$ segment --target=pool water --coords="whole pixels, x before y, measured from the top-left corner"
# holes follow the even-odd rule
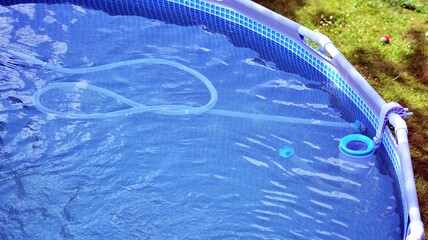
[[[68,75],[55,72],[0,51],[0,141],[0,239],[13,239],[241,239],[399,239],[401,231],[393,180],[380,157],[367,174],[354,176],[341,171],[338,144],[342,137],[353,133],[353,129],[229,117],[209,113],[172,116],[148,112],[103,119],[64,119],[40,112],[32,105],[32,97],[36,90],[54,82],[71,82],[99,86],[145,105],[161,105],[180,104],[200,107],[211,98],[205,86],[196,78],[181,69],[163,65],[134,65],[93,73]],[[217,89],[219,97],[214,109],[265,115],[270,115],[338,122],[346,122],[343,116],[353,114],[337,110],[324,83],[279,70],[275,63],[264,59],[254,50],[234,46],[226,36],[208,31],[207,26],[181,26],[139,16],[115,16],[74,5],[21,4],[10,6],[0,6],[0,47],[19,51],[55,65],[71,68],[87,67],[140,58],[159,58],[177,62],[195,70],[207,77]],[[129,106],[101,94],[82,89],[78,91],[51,91],[42,96],[41,102],[61,112],[104,113],[125,109]],[[295,153],[291,158],[280,156],[278,151],[285,146],[293,147]]]

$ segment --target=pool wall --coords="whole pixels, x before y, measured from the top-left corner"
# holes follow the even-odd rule
[[[299,56],[325,76],[360,110],[369,121],[369,129],[376,129],[375,141],[382,141],[382,146],[387,153],[393,164],[400,188],[403,207],[405,231],[402,239],[425,239],[424,228],[420,216],[420,212],[417,197],[407,135],[407,126],[403,119],[408,115],[407,110],[395,103],[386,103],[382,97],[377,93],[349,62],[334,46],[332,42],[324,35],[310,30],[294,22],[249,1],[242,0],[228,1],[208,1],[213,5],[201,4],[198,8],[197,4],[202,1],[169,0],[195,9],[207,10],[213,14],[249,28],[289,49]],[[305,37],[319,45],[319,51],[305,43]],[[395,136],[385,127],[388,120],[395,128]],[[228,8],[236,10],[240,14],[233,13]],[[221,4],[224,8],[214,5]]]
[[[1,4],[8,5],[20,3],[72,3],[90,8],[102,10],[112,15],[140,15],[183,25],[205,25],[210,31],[222,33],[229,37],[233,44],[244,47],[250,47],[259,52],[263,58],[275,62],[279,69],[298,74],[310,79],[315,79],[325,83],[333,92],[337,101],[344,101],[346,106],[351,109],[367,128],[367,135],[374,138],[376,133],[382,144],[378,149],[390,159],[398,182],[403,209],[403,222],[404,228],[403,239],[424,239],[423,225],[420,218],[420,213],[418,205],[407,137],[407,127],[402,118],[406,116],[406,109],[396,105],[392,109],[381,97],[334,46],[332,42],[325,36],[310,30],[249,0],[143,0],[32,0],[4,0]],[[396,127],[394,135],[389,129],[384,127],[387,120]],[[306,38],[318,44],[319,48],[315,48],[307,43]],[[291,59],[297,64],[293,65],[283,63],[285,59]]]
[[[335,47],[331,41],[326,36],[308,29],[251,1],[243,0],[227,0],[219,1],[209,0],[205,1],[195,0],[167,0],[187,7],[211,14],[249,29],[275,42],[299,57],[318,72],[315,73],[306,69],[298,73],[310,79],[318,78],[321,73],[320,79],[327,78],[329,83],[340,90],[336,93],[342,98],[348,99],[361,114],[356,114],[368,128],[368,135],[373,136],[375,141],[382,144],[382,150],[386,152],[393,165],[400,189],[400,193],[402,201],[405,231],[402,239],[424,239],[424,228],[421,220],[407,136],[407,126],[403,119],[409,115],[406,109],[395,103],[387,103],[368,83],[339,51]],[[319,50],[315,49],[305,41],[305,37],[319,45]],[[395,128],[395,136],[385,125],[388,120]],[[257,50],[263,52],[263,48]]]

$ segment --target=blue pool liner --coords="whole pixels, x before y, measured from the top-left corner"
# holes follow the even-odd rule
[[[383,129],[382,136],[379,141],[391,160],[395,170],[400,187],[403,206],[405,231],[402,239],[424,239],[425,234],[418,203],[407,134],[407,126],[403,119],[400,108],[396,111],[388,111],[386,116],[381,115],[388,103],[376,92],[349,62],[335,47],[331,40],[324,35],[313,31],[297,23],[248,0],[165,0],[166,2],[212,15],[241,26],[270,39],[293,52],[327,78],[348,98],[355,104],[367,120],[364,124],[370,129]],[[99,9],[103,8],[103,1],[51,0],[6,0],[1,3],[6,5],[31,2],[60,3],[68,2]],[[143,8],[143,2],[129,0],[121,2],[125,5],[139,5]],[[395,128],[395,135],[387,128],[381,128],[388,120]],[[318,44],[319,49],[315,49],[307,43],[306,38]],[[106,11],[110,11],[107,6]]]

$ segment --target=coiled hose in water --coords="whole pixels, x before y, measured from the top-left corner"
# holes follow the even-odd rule
[[[271,115],[255,114],[225,110],[213,109],[218,99],[218,94],[216,89],[212,83],[203,75],[199,72],[186,66],[176,62],[168,60],[152,58],[146,58],[122,61],[93,67],[79,68],[69,69],[71,68],[62,68],[57,66],[40,60],[31,56],[9,49],[5,49],[4,51],[16,57],[59,73],[70,74],[82,74],[103,71],[115,68],[139,64],[156,64],[165,65],[177,68],[186,72],[192,75],[201,81],[207,88],[210,94],[210,100],[203,106],[197,107],[186,105],[159,105],[147,106],[124,97],[109,90],[85,83],[58,82],[49,84],[37,90],[33,96],[33,105],[40,111],[60,118],[79,119],[101,119],[145,112],[151,112],[159,114],[172,115],[198,114],[205,113],[213,114],[222,116],[271,121],[288,123],[318,125],[342,128],[353,128],[356,132],[360,130],[361,125],[358,120],[353,123],[339,122],[279,116]],[[56,111],[43,105],[40,100],[43,94],[49,91],[58,89],[69,90],[81,89],[93,91],[115,99],[120,102],[129,105],[131,108],[104,113],[77,113]]]

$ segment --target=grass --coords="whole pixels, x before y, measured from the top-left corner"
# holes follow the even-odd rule
[[[337,47],[387,102],[394,101],[411,110],[415,114],[406,119],[409,129],[409,139],[411,146],[412,160],[422,217],[425,224],[425,232],[428,233],[428,96],[428,5],[426,0],[322,0],[258,0],[259,3],[309,28],[314,29],[328,36],[334,42]],[[388,35],[392,38],[390,44],[382,44],[379,39],[383,35]]]

